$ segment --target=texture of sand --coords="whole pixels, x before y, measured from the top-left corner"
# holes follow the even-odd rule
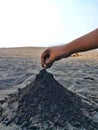
[[[28,58],[32,57],[36,58],[40,57],[41,53],[46,49],[43,47],[19,47],[15,48],[0,48],[0,56],[3,57],[30,57]]]
[[[86,102],[94,106],[95,106],[95,110],[93,110],[93,120],[95,120],[98,124],[98,52],[94,52],[92,53],[86,53],[79,57],[73,57],[66,59],[61,60],[55,63],[54,64],[48,71],[52,73],[55,77],[63,86],[76,93],[83,97]],[[42,68],[40,64],[40,56],[43,51],[46,48],[15,48],[10,49],[2,48],[4,49],[0,49],[0,100],[2,100],[10,94],[15,93],[19,88],[23,88],[24,87],[33,80],[34,80],[35,76]],[[16,129],[19,130],[19,129],[15,127],[14,129],[11,127],[12,128],[4,127],[1,123],[0,128],[0,130],[1,130],[2,127],[2,130],[14,130]]]

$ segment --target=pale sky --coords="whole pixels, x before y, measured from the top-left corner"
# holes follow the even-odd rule
[[[98,28],[98,0],[0,0],[0,47],[5,47],[34,46],[46,46],[59,45],[64,43],[68,43],[68,42],[73,40],[78,37],[79,37],[97,28]]]

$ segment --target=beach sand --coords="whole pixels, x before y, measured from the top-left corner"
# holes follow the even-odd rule
[[[93,117],[92,115],[93,120],[98,123],[98,52],[94,50],[94,51],[89,52],[85,53],[81,53],[81,56],[76,57],[72,57],[55,62],[53,66],[49,69],[46,70],[51,73],[52,73],[57,81],[58,81],[65,87],[81,96],[88,104],[95,106],[95,110],[93,110]],[[5,48],[1,48],[0,51],[0,99],[2,102],[2,100],[7,98],[9,94],[15,93],[21,88],[23,88],[28,84],[35,79],[35,77],[39,72],[42,68],[40,64],[40,56],[43,51],[46,48],[36,48],[30,47],[32,48],[27,47],[29,48],[8,48],[10,49]],[[16,126],[10,127],[12,126],[6,127],[4,125],[0,124],[0,130],[19,130]],[[0,106],[3,104],[1,102]]]

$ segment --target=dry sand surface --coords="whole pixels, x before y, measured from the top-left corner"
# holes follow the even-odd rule
[[[41,52],[44,52],[42,51],[46,49],[43,47],[18,47],[16,48],[0,48],[0,56],[5,57],[32,57],[36,58],[37,57],[38,58],[40,56]]]
[[[55,63],[54,64],[51,68],[46,71],[48,71],[54,75],[55,79],[61,83],[64,87],[76,93],[83,98],[85,102],[86,102],[90,105],[93,105],[95,109],[93,110],[92,115],[92,119],[96,122],[98,123],[98,52],[94,51],[93,52],[81,53],[82,56],[77,57],[73,57],[66,59],[61,60]],[[7,98],[9,94],[15,93],[17,92],[19,88],[23,88],[28,84],[35,79],[36,74],[38,74],[41,69],[40,62],[39,57],[40,59],[40,55],[45,48],[34,48],[30,47],[32,48],[8,48],[10,49],[4,48],[0,49],[0,98],[1,102],[4,98]],[[0,124],[0,130],[22,130],[17,126],[9,126],[7,127],[2,124]],[[1,108],[2,104],[2,102],[0,106]],[[85,130],[89,130],[87,129],[82,129]],[[74,130],[76,129],[71,129]]]

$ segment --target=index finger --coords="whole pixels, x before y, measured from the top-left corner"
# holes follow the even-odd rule
[[[47,58],[49,57],[49,51],[47,50],[43,52],[41,56],[41,63],[42,67],[45,67]]]

